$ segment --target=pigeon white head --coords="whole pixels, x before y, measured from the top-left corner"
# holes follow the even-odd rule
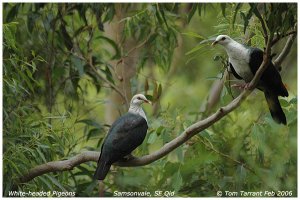
[[[151,101],[150,101],[142,94],[137,94],[133,96],[131,101],[130,104],[132,106],[139,106],[143,103],[147,103],[152,104]]]
[[[219,35],[212,44],[212,46],[213,46],[217,44],[223,45],[224,46],[228,44],[233,41],[229,36],[225,35]]]
[[[129,110],[128,112],[132,113],[137,114],[144,118],[147,122],[148,124],[147,118],[144,111],[143,110],[141,106],[141,104],[145,103],[149,103],[150,105],[152,104],[151,101],[150,101],[142,94],[137,94],[133,96],[131,101],[130,104]]]

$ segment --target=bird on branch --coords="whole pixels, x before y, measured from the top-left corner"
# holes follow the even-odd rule
[[[136,94],[132,99],[130,103],[130,107],[128,112],[116,120],[112,125],[105,139],[101,148],[101,153],[98,161],[98,165],[93,178],[100,180],[100,181],[104,180],[112,164],[118,161],[123,160],[126,156],[130,155],[132,151],[142,144],[145,138],[147,132],[148,126],[146,115],[141,106],[143,103],[147,103],[152,104],[145,96],[141,94]]]
[[[237,42],[228,36],[226,35],[219,35],[212,44],[213,46],[218,44],[222,45],[225,49],[229,58],[229,71],[238,79],[243,79],[246,83],[242,87],[246,89],[253,78],[256,72],[259,68],[263,61],[264,52],[260,49],[246,46]],[[258,89],[264,92],[265,97],[270,111],[271,115],[275,122],[286,125],[286,117],[282,109],[279,101],[277,96],[288,97],[288,92],[282,81],[281,77],[278,71],[270,59],[267,67],[263,73],[256,87]]]

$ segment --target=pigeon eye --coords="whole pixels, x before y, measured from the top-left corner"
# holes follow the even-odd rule
[[[142,100],[141,97],[137,97],[138,100]]]
[[[221,40],[223,41],[227,38],[224,37],[222,37]]]

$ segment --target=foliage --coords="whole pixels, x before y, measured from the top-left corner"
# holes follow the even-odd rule
[[[33,76],[37,69],[37,64],[45,62],[43,58],[37,55],[32,55],[31,59],[25,57],[25,53],[16,41],[15,35],[18,24],[12,22],[3,25],[4,35],[4,52],[9,53],[9,57],[4,57],[3,66],[4,64],[3,85],[3,101],[4,105],[3,116],[3,170],[4,178],[5,182],[3,188],[4,195],[7,196],[9,191],[15,187],[15,183],[21,175],[27,172],[27,170],[41,163],[62,158],[66,156],[74,144],[71,127],[66,126],[63,117],[59,117],[59,127],[50,124],[41,114],[38,106],[33,100],[35,96],[34,92],[37,88],[41,87],[39,83]],[[61,176],[50,176],[46,176],[37,178],[36,184],[27,185],[28,189],[35,190],[39,187],[43,187],[51,189],[61,189],[65,187],[59,183],[65,179]]]
[[[92,3],[4,3],[3,21],[3,31],[3,156],[3,195],[8,197],[8,192],[16,189],[24,191],[75,191],[77,196],[97,196],[97,182],[92,179],[96,164],[91,162],[82,164],[72,170],[59,173],[51,173],[40,176],[25,184],[18,184],[18,178],[30,168],[49,161],[67,159],[84,150],[98,150],[111,124],[106,124],[107,106],[112,103],[106,96],[117,89],[117,85],[122,81],[116,76],[115,67],[136,52],[139,58],[135,64],[137,70],[134,78],[129,81],[132,93],[144,91],[146,95],[156,103],[153,109],[145,107],[148,114],[150,127],[144,143],[133,153],[138,156],[152,153],[177,136],[190,125],[210,113],[201,113],[198,108],[206,98],[213,81],[221,77],[226,68],[226,56],[209,47],[211,38],[219,34],[227,34],[241,41],[261,48],[265,46],[265,33],[260,22],[265,23],[269,33],[280,39],[273,47],[274,52],[280,52],[280,48],[284,43],[285,35],[293,30],[296,19],[296,4],[249,4],[239,3],[213,4],[197,3],[191,4],[167,3],[163,4],[157,3],[122,4]],[[197,197],[202,196],[216,196],[216,191],[241,191],[283,190],[292,191],[292,196],[297,196],[297,115],[296,68],[290,67],[284,71],[283,78],[287,83],[290,95],[288,99],[279,99],[287,116],[288,126],[280,126],[273,122],[265,104],[262,94],[256,91],[235,111],[184,144],[163,158],[147,166],[131,168],[112,167],[105,182],[107,196],[113,196],[115,191],[150,191],[154,197],[154,191],[174,191],[175,196]],[[228,84],[222,90],[219,107],[228,103],[240,92],[231,89]],[[106,27],[117,23],[122,25],[120,38],[116,39],[107,35]],[[295,47],[286,66],[296,66]],[[125,46],[127,41],[134,41],[136,46],[132,49]],[[251,33],[247,42],[243,36],[247,32]]]
[[[132,37],[140,41],[144,41],[146,48],[142,48],[141,57],[139,63],[139,67],[143,67],[146,63],[146,61],[154,61],[158,66],[163,68],[166,72],[169,69],[174,49],[177,45],[176,35],[178,31],[175,22],[178,17],[175,12],[178,6],[177,4],[170,5],[168,4],[157,4],[141,4],[140,8],[131,12],[129,16],[123,19],[124,23],[124,33],[123,38]]]

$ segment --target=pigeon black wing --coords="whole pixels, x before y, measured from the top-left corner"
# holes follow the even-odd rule
[[[280,75],[278,70],[276,69],[270,58],[267,67],[263,73],[259,82],[257,88],[263,91],[272,117],[277,123],[287,124],[286,118],[279,101],[277,96],[284,96],[284,97],[288,96],[288,92],[283,83]],[[263,61],[263,51],[257,48],[251,48],[250,59],[250,63],[249,61],[250,68],[253,74],[255,74],[258,69]]]
[[[284,96],[284,97],[288,96],[288,92],[285,87],[283,83],[280,75],[278,70],[276,69],[271,60],[270,60],[267,67],[262,75],[261,80],[258,87],[263,90],[267,90],[279,96]],[[252,72],[254,75],[258,69],[263,61],[263,51],[257,48],[251,48],[250,60],[249,64]]]
[[[125,156],[129,154],[140,145],[141,145],[145,138],[147,131],[148,127],[147,122],[144,118],[138,115],[130,113],[127,113],[121,117],[115,122],[113,124],[107,136],[104,141],[98,163],[98,166],[94,177],[99,180],[103,180],[108,172],[111,165],[121,159]]]
[[[250,48],[250,56],[249,65],[252,73],[255,74],[256,72],[259,68],[263,60],[263,51],[261,49],[255,48]]]
[[[144,118],[137,114],[127,113],[118,120],[112,127],[109,135],[103,149],[104,153],[108,149],[111,155],[112,161],[115,162],[120,159],[129,154],[142,143],[146,135],[148,127],[147,122]]]

